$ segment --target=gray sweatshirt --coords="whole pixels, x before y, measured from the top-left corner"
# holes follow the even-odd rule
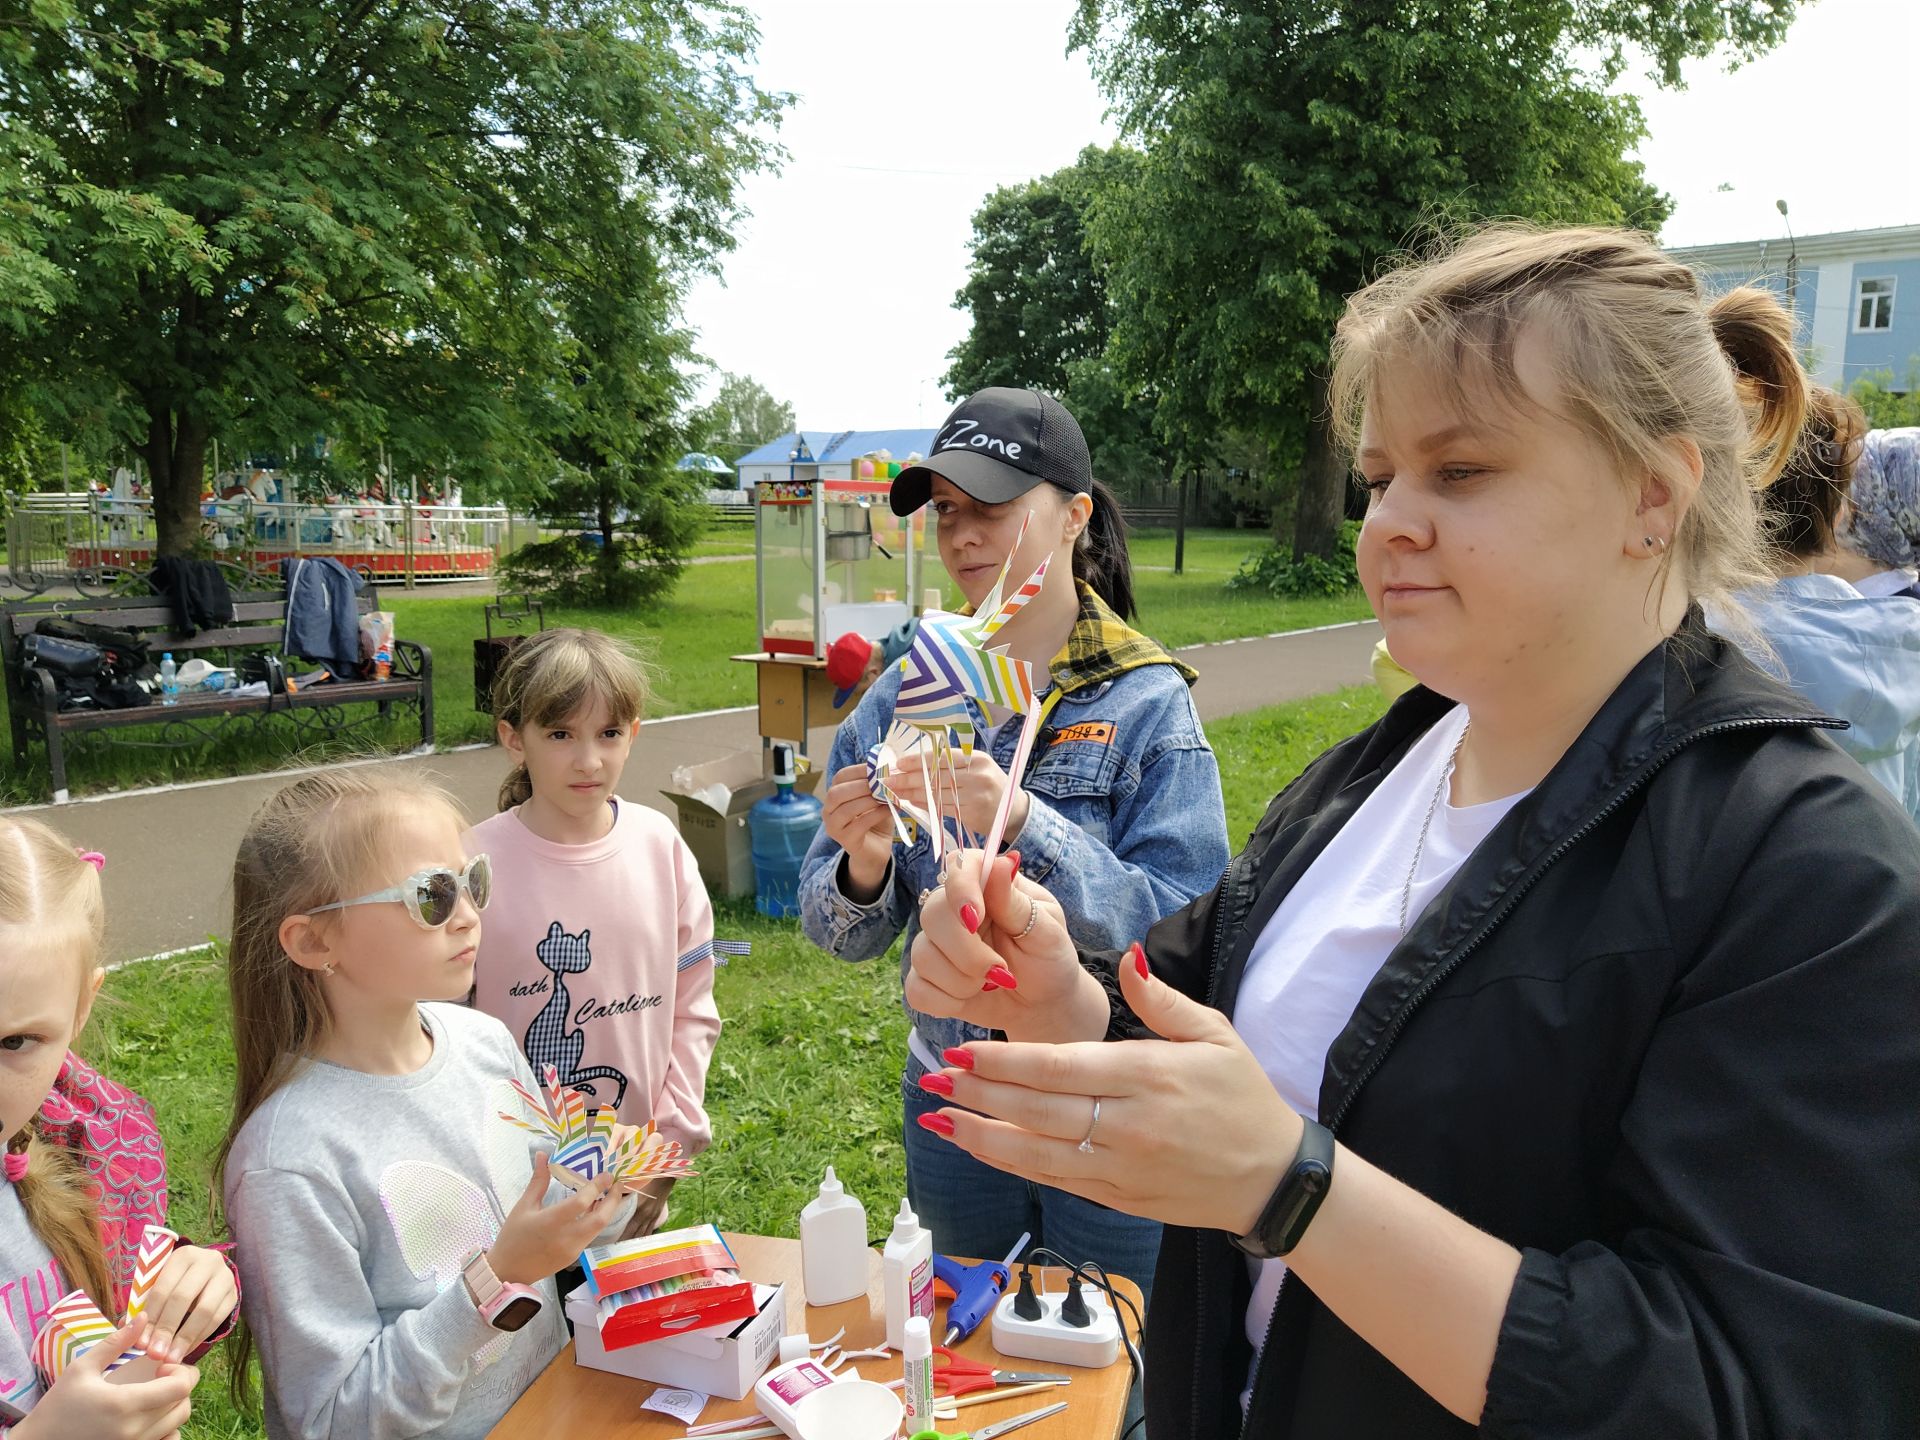
[[[473,1252],[490,1246],[506,1213],[532,1178],[533,1137],[497,1117],[523,1112],[507,1081],[535,1082],[513,1037],[496,1019],[456,1005],[424,1004],[419,1008],[435,1042],[431,1059],[415,1074],[382,1077],[313,1060],[250,1116],[236,1140],[226,1171],[225,1200],[242,1277],[245,1315],[257,1338],[265,1381],[265,1424],[271,1440],[467,1440],[485,1436],[565,1344],[566,1330],[554,1284],[541,1282],[547,1308],[518,1334],[496,1332],[479,1316],[460,1274]],[[612,1235],[632,1212],[628,1204],[608,1228]]]

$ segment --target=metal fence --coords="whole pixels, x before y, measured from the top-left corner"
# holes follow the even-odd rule
[[[268,503],[241,498],[202,502],[201,533],[232,582],[247,588],[278,588],[280,561],[293,556],[331,556],[373,581],[418,584],[490,578],[497,559],[538,536],[533,522],[498,505],[418,505],[348,501],[330,504]],[[142,583],[158,551],[151,501],[98,494],[35,494],[24,497],[7,519],[6,571],[0,575],[0,588],[34,594],[56,587],[72,587],[87,595],[107,595]]]

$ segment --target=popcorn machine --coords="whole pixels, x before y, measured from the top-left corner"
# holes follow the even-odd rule
[[[760,482],[755,493],[757,609],[761,647],[767,654],[823,660],[832,641],[851,630],[874,640],[921,612],[925,599],[919,590],[926,510],[905,518],[894,515],[888,502],[889,481],[859,478]]]

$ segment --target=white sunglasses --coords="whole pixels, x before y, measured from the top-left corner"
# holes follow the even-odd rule
[[[452,919],[462,891],[470,898],[476,910],[484,910],[490,898],[491,870],[489,857],[483,853],[471,858],[464,869],[458,872],[443,866],[426,869],[412,875],[400,885],[358,897],[314,907],[307,913],[312,914],[366,904],[403,903],[414,922],[422,928],[430,930],[443,927]]]

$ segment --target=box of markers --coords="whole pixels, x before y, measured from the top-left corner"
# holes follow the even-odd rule
[[[716,1227],[708,1224],[590,1248],[581,1255],[587,1290],[593,1299],[593,1324],[602,1346],[609,1351],[718,1327],[732,1328],[756,1315],[753,1286],[739,1277],[737,1263]]]

